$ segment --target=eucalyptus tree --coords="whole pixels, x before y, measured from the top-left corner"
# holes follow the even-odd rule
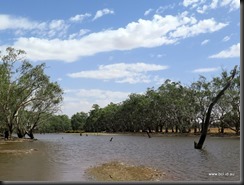
[[[59,110],[59,104],[62,99],[62,91],[59,87],[57,83],[55,83],[49,82],[49,80],[45,74],[38,83],[40,83],[38,89],[35,90],[34,96],[30,99],[31,101],[24,107],[28,111],[25,117],[26,121],[21,124],[25,124],[21,127],[24,128],[26,133],[30,138],[34,138],[33,133],[34,130],[40,123],[45,122],[54,114],[58,112]],[[17,122],[18,118],[19,117],[17,117],[16,121],[17,129],[21,123],[21,122]],[[17,133],[20,137],[19,129],[18,128]],[[42,81],[42,83],[39,82]]]
[[[148,111],[147,117],[148,123],[147,121],[147,126],[148,128],[152,127],[156,133],[157,132],[159,131],[162,132],[163,127],[166,122],[166,107],[165,98],[164,94],[160,93],[160,91],[156,90],[153,89],[155,88],[148,88],[145,94],[147,101],[147,113]],[[150,132],[150,129],[149,130]]]
[[[84,128],[84,126],[86,122],[86,120],[88,116],[88,114],[84,112],[77,112],[76,114],[72,115],[71,120],[72,131],[73,130],[83,130]]]
[[[205,77],[201,75],[200,76],[197,82],[193,82],[190,87],[194,94],[193,98],[195,102],[195,106],[194,106],[196,114],[195,115],[194,122],[195,131],[197,127],[201,130],[203,129],[203,127],[205,120],[208,107],[208,106],[210,103],[213,95],[211,92],[211,86],[210,88],[211,82],[207,81],[206,77]]]
[[[107,106],[102,109],[102,112],[99,120],[102,122],[103,126],[103,130],[110,132],[114,132],[118,131],[118,126],[117,128],[116,120],[115,116],[118,110],[118,105],[111,102],[111,103],[107,105]]]
[[[165,120],[165,132],[167,133],[169,128],[171,128],[173,133],[174,131],[174,126],[177,133],[179,129],[180,132],[186,132],[186,128],[190,127],[189,126],[189,121],[188,116],[189,116],[188,112],[189,108],[188,96],[186,87],[183,87],[180,82],[174,82],[168,79],[160,86],[158,90],[161,95],[161,102],[163,103],[164,107],[162,107],[162,111],[164,112]]]
[[[48,76],[44,73],[45,65],[46,64],[42,64],[34,66],[28,61],[24,57],[25,52],[22,50],[17,50],[10,47],[6,49],[6,54],[0,56],[2,62],[0,66],[1,75],[0,94],[0,109],[2,113],[4,118],[3,122],[5,123],[11,137],[14,130],[16,127],[18,136],[23,137],[24,133],[26,133],[32,138],[34,138],[33,134],[33,130],[37,127],[40,122],[43,115],[47,113],[52,114],[59,110],[59,106],[62,100],[63,91],[56,82],[51,82]]]
[[[71,130],[71,122],[70,118],[66,115],[51,115],[49,119],[44,123],[38,125],[38,131],[41,133],[50,133],[61,132],[65,132]]]
[[[121,107],[119,110],[118,114],[117,112],[117,117],[119,116],[121,122],[121,126],[123,129],[123,131],[135,132],[133,131],[138,130],[139,130],[138,126],[136,124],[136,119],[135,114],[137,94],[130,94],[128,98],[122,102]]]
[[[232,82],[230,86],[225,92],[225,96],[222,97],[216,105],[216,109],[215,112],[216,118],[219,124],[217,124],[221,129],[221,133],[224,133],[224,129],[227,128],[231,129],[237,133],[238,134],[240,130],[240,70],[236,69],[236,75]],[[221,77],[222,78],[218,77],[213,78],[213,83],[216,88],[219,89],[223,88],[223,87],[228,81],[228,74],[226,70],[224,70],[221,75]]]
[[[101,109],[99,105],[98,104],[94,104],[93,103],[92,108],[88,114],[88,119],[87,117],[86,122],[84,126],[85,131],[89,131],[96,132],[101,131],[101,130],[98,120],[101,114]]]
[[[227,78],[227,82],[223,88],[218,92],[212,100],[208,108],[206,115],[205,121],[204,123],[202,132],[199,140],[198,143],[194,142],[194,145],[195,149],[202,149],[202,147],[207,135],[208,129],[210,123],[212,108],[213,110],[214,106],[224,94],[226,90],[230,87],[235,76],[237,71],[237,66],[235,66],[233,70],[230,73],[232,74],[228,77]]]

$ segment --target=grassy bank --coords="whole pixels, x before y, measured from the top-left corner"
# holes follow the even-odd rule
[[[86,172],[89,177],[94,181],[145,181],[160,181],[166,174],[163,172],[159,171],[159,170],[144,166],[135,166],[127,164],[122,162],[116,161],[113,161],[96,166],[87,169]]]

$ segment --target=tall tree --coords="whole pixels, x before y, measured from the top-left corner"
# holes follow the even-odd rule
[[[37,126],[40,122],[43,115],[47,113],[51,114],[56,112],[59,110],[59,106],[62,100],[63,91],[56,82],[51,82],[48,76],[44,73],[45,65],[46,64],[42,64],[34,66],[24,58],[25,51],[20,50],[16,50],[10,47],[6,49],[6,55],[0,56],[2,63],[0,66],[1,83],[0,84],[0,109],[3,115],[4,121],[11,137],[12,134],[15,128],[17,128],[17,133],[19,137],[23,137],[26,132],[31,138],[34,138],[33,131]]]
[[[88,117],[87,113],[84,112],[80,112],[75,114],[71,117],[71,122],[72,130],[83,130],[84,128],[84,126],[86,122],[87,117]]]
[[[219,93],[214,98],[208,108],[207,115],[206,113],[206,118],[204,123],[202,132],[198,143],[194,142],[194,145],[195,149],[202,149],[203,144],[206,138],[210,121],[211,116],[211,112],[214,106],[218,101],[221,97],[222,96],[223,96],[225,91],[229,88],[236,74],[236,72],[237,66],[235,66],[229,79],[227,83]]]

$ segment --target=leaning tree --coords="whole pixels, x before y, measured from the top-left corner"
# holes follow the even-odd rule
[[[223,88],[213,99],[208,108],[204,124],[203,123],[203,127],[200,138],[198,143],[197,144],[194,140],[194,145],[195,149],[202,149],[202,147],[207,135],[208,129],[210,123],[211,113],[214,106],[218,101],[224,94],[226,90],[230,87],[234,78],[236,74],[237,66],[235,66],[229,79],[226,84]]]
[[[43,119],[48,114],[53,114],[59,110],[59,106],[62,100],[63,91],[56,82],[51,82],[49,77],[44,73],[45,65],[46,64],[42,64],[34,66],[28,61],[25,58],[25,52],[22,50],[17,50],[8,46],[4,55],[0,55],[0,75],[1,79],[0,84],[0,103],[1,121],[6,127],[9,133],[10,137],[15,129],[16,129],[18,136],[23,137],[26,133],[32,138],[34,138],[33,131]]]

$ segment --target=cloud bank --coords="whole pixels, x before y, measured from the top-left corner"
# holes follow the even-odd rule
[[[87,35],[81,36],[90,30],[81,29],[80,38],[75,37],[80,33],[74,34],[69,36],[69,39],[52,38],[26,37],[20,37],[13,43],[13,47],[25,50],[27,53],[30,60],[38,61],[49,60],[56,60],[68,62],[72,62],[77,61],[80,57],[91,56],[102,52],[117,51],[124,51],[139,48],[149,48],[178,43],[179,40],[196,36],[200,34],[215,32],[227,26],[228,23],[217,22],[214,18],[198,20],[193,16],[188,16],[188,12],[184,12],[175,16],[171,15],[161,16],[155,14],[151,20],[140,19],[136,22],[132,22],[121,28],[110,30],[105,30],[98,32],[91,33]],[[18,25],[18,19],[12,19],[16,21],[16,25],[5,23],[1,25],[0,29],[15,28],[19,27],[27,29],[40,29],[38,30],[47,29],[46,24],[48,23],[41,23],[31,22],[21,18],[23,25]],[[59,34],[62,36],[66,31],[68,27],[62,20],[56,20],[50,22],[48,25],[48,35],[53,36]],[[74,16],[72,20],[80,20],[79,16]],[[12,18],[7,17],[8,22],[11,22]]]

